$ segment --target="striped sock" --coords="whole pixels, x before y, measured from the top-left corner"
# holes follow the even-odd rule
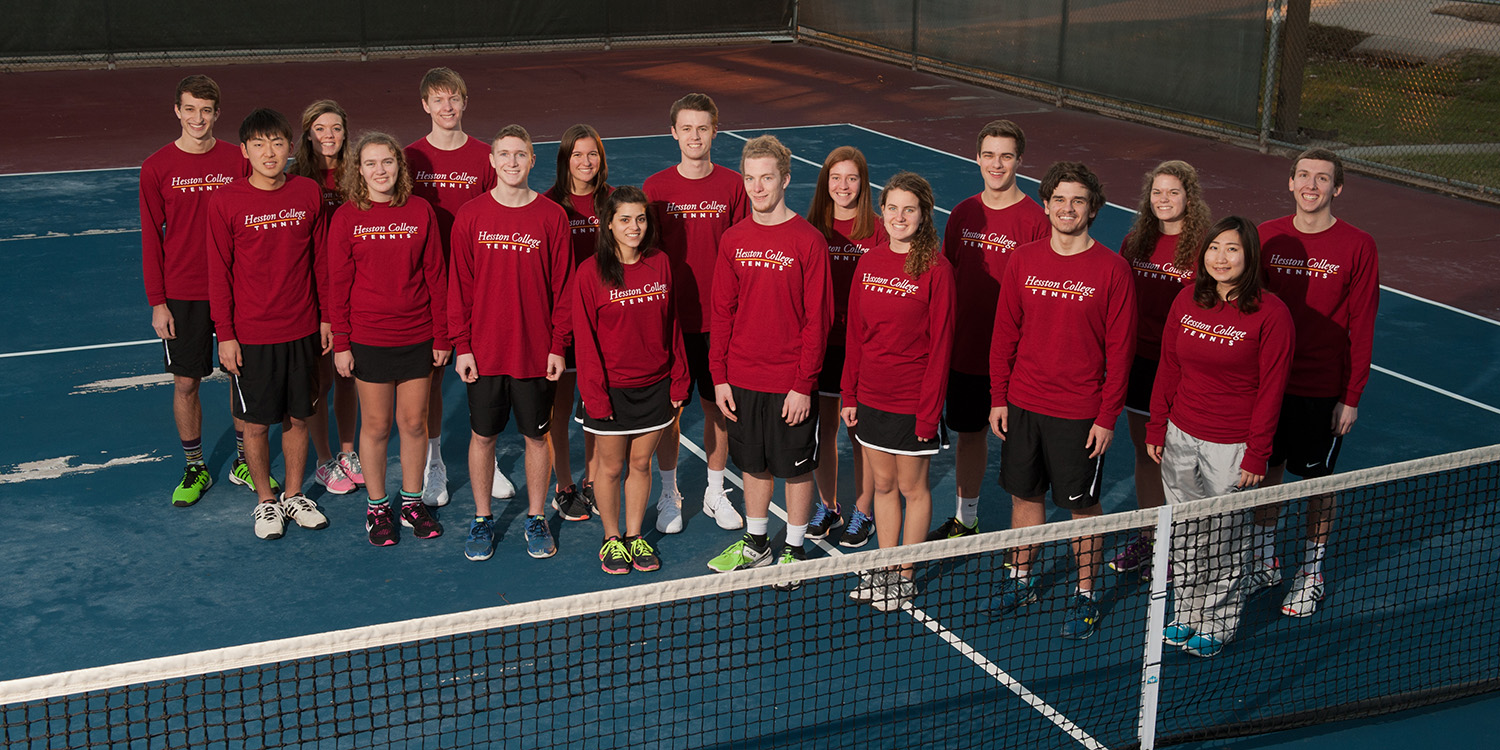
[[[378,499],[372,496],[368,496],[367,502],[370,507],[378,507],[387,505],[387,498],[383,496]]]
[[[203,465],[202,439],[200,437],[189,440],[180,440],[188,465]]]
[[[423,493],[421,489],[415,492],[410,492],[403,490],[400,493],[402,505],[412,504],[421,502]]]
[[[236,430],[235,435],[237,456],[239,461],[245,461],[244,436],[242,431]]]

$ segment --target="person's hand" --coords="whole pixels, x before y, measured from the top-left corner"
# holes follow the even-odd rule
[[[839,414],[847,427],[855,427],[857,424],[857,407],[842,407]]]
[[[806,420],[811,412],[810,405],[810,396],[793,390],[788,392],[784,401],[781,414],[788,425],[796,425]]]
[[[320,323],[320,340],[322,349],[321,353],[326,355],[333,351],[333,335],[330,323]]]
[[[999,406],[990,408],[989,421],[993,433],[1002,440],[1006,439],[1006,435],[1008,431],[1008,406]]]
[[[727,384],[715,384],[715,402],[727,420],[738,422],[736,414],[737,407],[732,394],[732,390],[731,386]]]
[[[1101,427],[1095,424],[1091,428],[1084,448],[1093,448],[1088,457],[1092,459],[1103,455],[1112,442],[1113,430]]]
[[[243,361],[240,346],[236,340],[228,340],[219,342],[219,359],[222,366],[233,375],[239,376]]]
[[[1148,443],[1146,446],[1146,450],[1147,454],[1155,463],[1160,464],[1162,460],[1163,452],[1163,446],[1159,445],[1153,445]]]
[[[1349,406],[1340,402],[1335,404],[1333,411],[1331,428],[1334,435],[1339,436],[1347,435],[1352,429],[1358,415],[1358,408]]]
[[[671,401],[671,405],[673,409],[681,409],[685,403],[685,401]]]
[[[334,366],[339,375],[343,377],[353,377],[354,358],[351,351],[334,352]]]
[[[546,378],[551,381],[558,381],[566,369],[566,362],[564,357],[556,354],[549,354],[547,358],[546,369]]]
[[[166,340],[175,340],[175,320],[167,305],[163,304],[152,306],[152,326],[159,338]]]
[[[466,383],[473,383],[477,382],[479,376],[474,356],[472,353],[458,354],[455,361],[455,369],[461,380]]]
[[[432,350],[433,357],[432,361],[434,367],[441,367],[447,364],[450,360],[452,353],[452,349]]]
[[[1239,481],[1235,486],[1240,489],[1246,489],[1258,486],[1265,476],[1262,474],[1254,474],[1245,470],[1241,469]]]

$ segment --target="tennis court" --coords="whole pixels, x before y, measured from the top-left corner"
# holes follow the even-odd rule
[[[449,532],[434,542],[406,538],[394,549],[374,549],[363,540],[363,495],[319,497],[332,525],[266,543],[249,533],[250,494],[226,482],[234,438],[220,409],[228,390],[221,378],[204,383],[205,447],[217,484],[195,508],[175,509],[166,502],[163,484],[179,458],[166,408],[169,390],[140,298],[136,169],[109,169],[0,176],[0,257],[9,271],[0,287],[13,312],[3,334],[0,405],[14,426],[0,438],[0,482],[16,513],[0,561],[15,572],[0,636],[10,646],[0,658],[0,680],[17,678],[612,589],[623,584],[597,568],[598,521],[553,524],[560,555],[540,561],[526,557],[520,537],[522,502],[500,503],[496,557],[472,564],[460,556],[468,500],[463,389],[448,379],[445,451],[456,501],[442,513]],[[846,601],[842,577],[811,580],[794,598],[761,589],[703,603],[580,615],[564,637],[603,641],[624,673],[646,666],[660,671],[660,690],[694,692],[694,703],[722,700],[731,718],[713,723],[690,705],[675,709],[667,723],[700,733],[693,746],[742,743],[768,724],[787,728],[765,745],[810,746],[861,733],[849,707],[868,712],[862,723],[940,729],[958,720],[971,732],[1038,737],[1038,746],[1088,745],[1095,725],[1108,737],[1132,736],[1140,675],[1139,654],[1112,652],[1107,645],[1138,641],[1149,593],[1135,581],[1112,582],[1100,636],[1076,647],[1054,637],[1056,613],[1044,607],[1014,622],[991,618],[983,605],[999,552],[983,548],[933,565],[917,604],[960,648],[921,618],[877,613]],[[1354,470],[1500,442],[1500,324],[1388,287],[1382,293],[1373,375],[1339,468]],[[722,132],[716,161],[736,167],[739,142],[769,129],[796,155],[788,205],[806,207],[822,156],[848,143],[865,151],[876,184],[898,169],[916,170],[932,181],[939,207],[947,210],[979,188],[972,160],[864,127],[835,124]],[[628,706],[642,682],[607,677],[540,645],[551,670],[583,678],[565,688],[527,685],[526,667],[516,667],[515,704],[495,720],[532,722],[534,731],[505,737],[523,746],[595,737],[566,723],[584,717],[633,729]],[[1245,625],[1265,637],[1214,664],[1213,685],[1232,684],[1234,670],[1277,657],[1316,676],[1318,661],[1345,659],[1344,646],[1366,639],[1369,669],[1404,665],[1403,632],[1359,633],[1360,618],[1285,619],[1260,600]],[[739,535],[719,529],[694,506],[704,480],[686,444],[682,476],[688,524],[684,534],[653,539],[665,562],[660,575],[627,577],[625,584],[708,576],[704,563]],[[1447,538],[1480,560],[1496,560],[1494,537],[1479,529],[1495,499],[1435,517],[1410,518],[1386,508],[1382,528],[1424,530],[1411,559]],[[1383,551],[1343,537],[1371,521],[1352,521],[1332,542],[1350,551],[1331,562],[1330,614],[1350,611],[1352,594],[1392,575]],[[636,184],[676,157],[676,144],[664,135],[606,139],[613,184]],[[1130,451],[1121,442],[1106,460],[1106,513],[1133,509]],[[1497,635],[1479,603],[1485,591],[1474,580],[1445,600],[1457,609],[1439,619],[1480,617],[1489,644]],[[941,518],[954,495],[951,451],[932,462],[934,515]],[[1099,217],[1093,234],[1114,248],[1129,225],[1131,212],[1112,203]],[[1163,689],[1182,697],[1203,690],[1190,665],[1168,658]],[[729,617],[741,644],[711,642],[681,623]],[[995,488],[981,500],[980,521],[988,531],[1005,527],[1008,503]],[[743,696],[705,679],[693,661],[745,672]],[[1205,708],[1226,724],[1247,710],[1228,692],[1209,692]],[[363,729],[374,743],[422,746],[421,738],[378,722]],[[1018,696],[990,666],[1059,709],[1072,731]],[[520,480],[520,440],[501,439],[500,467]],[[773,623],[789,618],[808,641],[775,642]],[[701,435],[701,415],[691,406],[684,418],[685,443]],[[426,654],[450,669],[476,654]],[[611,643],[609,633],[637,633],[643,617],[648,637]],[[290,735],[320,746],[326,736],[305,727]],[[535,715],[524,697],[559,705]],[[1301,678],[1289,678],[1279,694],[1296,696]],[[538,144],[539,164],[549,163],[554,144]],[[533,172],[533,187],[549,184],[546,167]],[[794,677],[811,672],[827,678],[810,684]],[[1307,648],[1305,665],[1285,655]],[[814,711],[789,723],[782,713]]]

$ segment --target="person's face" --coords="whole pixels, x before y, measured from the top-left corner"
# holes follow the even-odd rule
[[[853,161],[845,160],[834,164],[830,170],[827,188],[831,199],[835,205],[842,209],[851,209],[856,204],[864,187],[857,166]]]
[[[193,139],[204,140],[211,136],[213,127],[219,116],[219,110],[215,102],[198,98],[184,91],[179,97],[179,101],[174,107],[174,111],[181,125],[183,132]]]
[[[1082,184],[1074,182],[1060,182],[1044,207],[1052,227],[1057,232],[1064,235],[1074,236],[1083,235],[1094,215],[1090,210],[1090,190]]]
[[[506,136],[496,141],[492,149],[491,162],[500,183],[510,188],[522,188],[526,186],[530,170],[534,163],[534,154],[529,144],[524,140],[515,136]]]
[[[1204,264],[1210,276],[1219,284],[1221,289],[1230,288],[1239,281],[1246,268],[1243,243],[1239,232],[1235,230],[1228,230],[1221,233],[1210,242],[1204,253]]]
[[[981,170],[986,189],[995,192],[1007,191],[1014,184],[1017,170],[1021,162],[1015,139],[1001,136],[988,136],[983,139],[976,161]]]
[[[344,144],[346,135],[343,119],[335,113],[324,113],[314,120],[309,130],[309,137],[318,153],[325,157],[332,158],[338,155]]]
[[[570,153],[568,170],[571,180],[571,192],[582,194],[589,191],[589,187],[598,174],[602,159],[598,143],[591,137],[584,137],[575,142]]]
[[[716,131],[710,113],[697,110],[683,109],[678,112],[671,131],[672,136],[677,142],[683,156],[690,159],[705,159],[709,153]]]
[[[1298,210],[1303,213],[1317,213],[1329,207],[1342,188],[1334,185],[1335,168],[1333,162],[1311,159],[1302,159],[1297,162],[1294,173],[1289,180],[1289,188],[1294,197]]]
[[[394,192],[399,170],[397,156],[387,145],[376,143],[365,146],[360,155],[359,167],[361,176],[365,182],[370,198],[388,200]]]
[[[252,136],[241,146],[243,154],[249,162],[255,174],[268,181],[274,181],[280,178],[288,161],[291,145],[288,139],[281,135],[266,135],[258,134]]]
[[[922,224],[922,216],[919,201],[913,193],[899,189],[886,190],[882,197],[882,215],[886,231],[892,241],[906,243],[910,241],[920,229]]]
[[[430,115],[434,125],[445,130],[454,130],[460,126],[462,116],[467,104],[466,97],[445,89],[435,89],[430,91],[423,101],[423,108]]]
[[[1172,175],[1160,174],[1153,179],[1149,198],[1153,214],[1160,223],[1181,221],[1185,212],[1186,198],[1185,191],[1180,180]]]
[[[639,250],[645,236],[648,221],[646,205],[638,203],[623,203],[618,209],[609,222],[609,228],[617,247]]]
[[[743,162],[743,178],[747,196],[751,201],[753,210],[762,213],[771,211],[783,200],[785,189],[789,183],[790,175],[783,176],[780,172],[775,158],[767,156],[748,159]]]

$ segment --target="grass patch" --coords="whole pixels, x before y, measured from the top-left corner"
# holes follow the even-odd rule
[[[1399,155],[1381,156],[1372,160],[1402,168],[1446,177],[1476,184],[1494,187],[1500,186],[1500,153],[1477,153],[1473,154]]]

